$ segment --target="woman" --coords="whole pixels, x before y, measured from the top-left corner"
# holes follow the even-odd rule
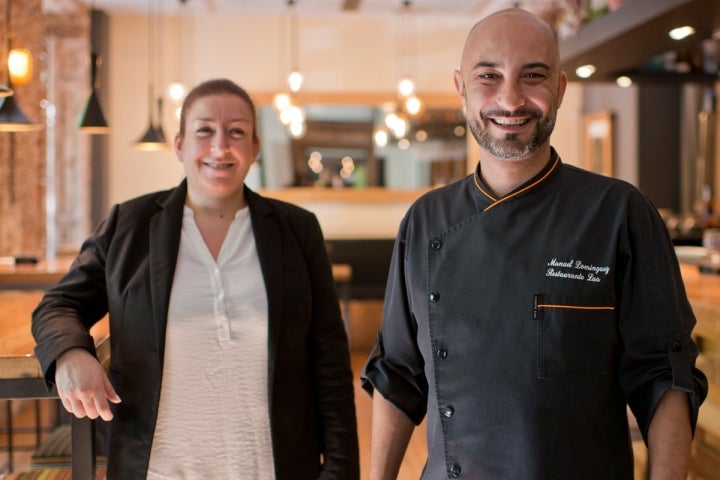
[[[359,467],[354,400],[348,346],[323,237],[315,216],[299,207],[260,196],[244,186],[245,177],[259,150],[254,103],[246,92],[229,80],[219,79],[200,83],[185,99],[174,147],[187,177],[176,188],[139,197],[115,206],[94,234],[84,244],[69,273],[45,295],[33,314],[32,330],[37,342],[36,352],[48,383],[54,383],[64,407],[77,416],[110,420],[108,444],[108,479],[121,479],[358,479]],[[107,376],[97,361],[88,329],[108,312],[110,317],[111,359]]]

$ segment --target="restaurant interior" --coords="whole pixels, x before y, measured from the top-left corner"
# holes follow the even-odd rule
[[[29,331],[30,314],[43,292],[63,275],[83,241],[115,203],[177,185],[184,175],[171,144],[178,128],[178,109],[187,90],[205,79],[226,77],[246,88],[256,103],[261,149],[245,183],[264,195],[296,203],[315,213],[322,227],[336,279],[356,377],[374,342],[381,320],[385,282],[397,228],[409,205],[423,193],[461,178],[474,170],[479,154],[472,135],[467,135],[464,116],[452,79],[468,29],[475,20],[502,8],[521,6],[544,17],[558,30],[562,66],[570,80],[552,139],[564,162],[633,183],[649,196],[662,215],[675,244],[689,298],[698,322],[694,332],[702,353],[697,361],[711,383],[708,398],[701,410],[693,447],[690,480],[720,479],[720,246],[710,240],[720,226],[720,126],[717,111],[720,88],[720,1],[711,0],[0,0],[0,325],[0,478],[22,479],[22,472],[41,469],[70,478],[102,478],[103,458],[93,455],[92,444],[76,438],[92,437],[92,423],[69,420],[42,382]],[[355,382],[363,479],[369,463],[370,399]],[[424,461],[423,427],[415,431],[399,479],[419,478]],[[646,478],[646,454],[641,441],[635,441],[636,478]],[[98,341],[109,342],[107,326],[94,332]]]

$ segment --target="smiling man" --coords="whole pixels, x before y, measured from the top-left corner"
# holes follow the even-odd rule
[[[477,171],[456,183],[428,193],[412,205],[400,226],[388,280],[382,326],[377,345],[363,372],[363,387],[374,395],[370,480],[395,479],[414,426],[427,417],[428,460],[422,478],[596,480],[632,480],[633,462],[626,406],[630,405],[649,448],[651,479],[686,479],[691,439],[699,407],[708,391],[705,376],[694,367],[697,349],[690,336],[695,320],[686,297],[671,240],[655,207],[634,186],[564,164],[549,142],[568,79],[559,67],[559,51],[554,32],[546,23],[522,9],[507,9],[483,19],[471,29],[454,80],[472,132],[481,149]]]

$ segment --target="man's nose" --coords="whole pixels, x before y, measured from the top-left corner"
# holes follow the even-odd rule
[[[526,98],[522,87],[518,82],[512,81],[508,81],[503,84],[498,96],[498,104],[505,109],[512,112],[526,104]]]

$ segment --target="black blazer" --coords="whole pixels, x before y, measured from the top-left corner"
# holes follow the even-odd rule
[[[71,347],[82,347],[94,353],[93,341],[88,329],[109,312],[111,341],[110,380],[123,402],[112,406],[114,417],[109,426],[108,478],[125,480],[146,478],[160,395],[168,305],[178,251],[187,185],[185,180],[177,188],[136,198],[113,207],[105,220],[84,243],[69,272],[44,297],[33,313],[32,330],[37,343],[36,352],[48,384],[54,382],[56,357]],[[271,434],[277,479],[359,479],[358,443],[352,379],[347,338],[341,318],[336,291],[319,224],[312,213],[287,203],[262,197],[245,187],[255,239],[269,302],[268,364]]]

